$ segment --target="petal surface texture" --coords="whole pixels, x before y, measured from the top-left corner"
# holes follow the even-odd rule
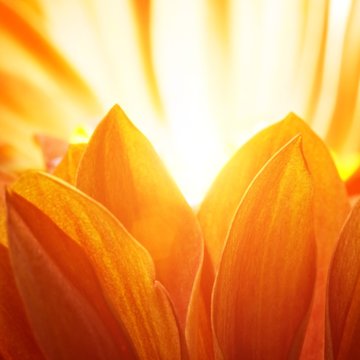
[[[181,324],[184,325],[193,282],[200,263],[202,248],[202,241],[195,216],[166,170],[158,156],[149,142],[130,122],[119,106],[114,106],[93,134],[80,164],[77,177],[77,187],[107,207],[121,222],[125,227],[150,253],[154,261],[156,269],[156,277],[166,288],[173,302]]]
[[[9,198],[13,214],[10,218],[12,234],[10,247],[17,279],[38,336],[51,358],[100,358],[179,359],[181,355],[179,333],[171,305],[161,286],[155,282],[153,262],[147,251],[133,239],[118,221],[103,207],[64,182],[45,174],[33,172],[23,176],[13,185]],[[116,330],[111,322],[111,312],[122,331],[120,339],[116,339]],[[131,352],[134,348],[136,356]],[[69,254],[66,259],[66,249]]]
[[[214,287],[212,306],[213,327],[220,352],[216,358],[233,359],[282,359],[297,358],[303,342],[314,285],[316,257],[313,228],[313,193],[311,180],[305,164],[300,146],[300,140],[298,136],[277,153],[267,164],[253,181],[247,191],[236,213],[223,253]]]
[[[334,255],[329,278],[328,299],[328,316],[330,333],[327,334],[327,349],[329,356],[331,353],[331,343],[333,351],[333,359],[356,359],[360,358],[360,201],[355,206],[341,234],[339,241],[338,246]]]
[[[24,307],[16,285],[10,261],[7,240],[5,205],[3,197],[3,190],[4,185],[10,183],[14,179],[9,175],[0,172],[0,358],[7,360],[42,360],[44,357],[39,348],[34,338],[28,321],[26,317]]]
[[[73,185],[77,184],[76,183],[77,173],[79,164],[88,144],[80,143],[78,144],[70,144],[65,155],[61,161],[55,169],[53,174],[58,177]]]

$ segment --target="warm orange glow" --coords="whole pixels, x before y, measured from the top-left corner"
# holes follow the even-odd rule
[[[360,2],[347,0],[291,1],[284,0],[234,1],[149,0],[145,1],[113,0],[83,2],[42,0],[36,5],[11,5],[7,0],[1,5],[3,14],[13,13],[4,19],[4,31],[0,31],[1,48],[7,49],[7,55],[0,58],[0,71],[11,76],[2,91],[13,97],[16,90],[8,86],[21,77],[27,86],[33,86],[38,92],[31,91],[34,100],[16,99],[21,106],[22,118],[36,119],[38,126],[53,135],[69,137],[76,123],[88,123],[93,127],[107,109],[118,102],[131,118],[152,141],[187,197],[193,203],[199,203],[215,174],[236,149],[257,130],[278,120],[291,111],[303,117],[332,149],[337,159],[347,164],[360,150],[360,98],[358,90],[360,74],[359,15]],[[6,133],[20,131],[14,128],[19,112],[13,113],[14,109],[4,102],[0,107],[1,113],[6,120]],[[30,147],[30,142],[21,140],[31,131],[23,125],[22,135],[10,140],[16,148]],[[58,131],[47,124],[49,118],[58,119]],[[5,19],[16,18],[22,25],[16,28]],[[68,74],[64,77],[55,74],[54,69],[60,67]],[[34,104],[40,101],[49,104],[42,109],[34,109]],[[23,151],[30,158],[40,159],[34,151]],[[4,135],[0,134],[0,141],[10,141]]]
[[[360,35],[360,1],[342,0],[101,0],[30,0],[24,1],[0,0],[0,253],[0,358],[6,360],[104,360],[133,359],[214,360],[260,359],[335,360],[360,359],[360,201]]]

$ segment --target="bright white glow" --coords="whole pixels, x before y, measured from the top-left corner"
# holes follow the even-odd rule
[[[325,62],[323,72],[322,93],[313,124],[315,130],[321,134],[326,133],[332,113],[335,105],[337,93],[340,74],[340,69],[342,57],[340,56],[331,56],[334,54],[343,54],[344,34],[346,27],[347,21],[351,4],[351,0],[332,0],[330,3],[330,19],[328,27],[328,35],[326,45],[326,51]]]
[[[145,26],[136,19],[133,0],[107,0],[86,2],[42,0],[49,20],[48,26],[54,41],[89,83],[103,104],[103,112],[92,115],[98,120],[115,102],[119,103],[131,119],[153,143],[191,204],[199,203],[217,172],[236,149],[257,130],[282,118],[292,111],[308,120],[320,135],[326,135],[338,92],[345,32],[352,4],[351,0],[290,1],[286,0],[229,0],[227,12],[219,15],[213,2],[204,0],[151,0],[151,28],[147,29],[155,76],[163,108],[162,114],[156,109],[143,62],[138,29]],[[346,146],[352,149],[359,143],[357,135],[353,135]],[[359,119],[353,121],[354,132],[359,133]],[[354,62],[358,57],[359,46],[355,46]],[[331,9],[328,19],[325,10],[328,3]],[[219,16],[225,16],[227,23],[221,23]],[[358,31],[353,32],[354,43],[358,38]],[[360,112],[358,104],[355,114]]]

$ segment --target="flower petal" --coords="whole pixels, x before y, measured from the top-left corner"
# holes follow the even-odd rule
[[[2,239],[0,242],[0,358],[7,360],[9,359],[40,360],[44,358],[34,338],[24,311],[24,307],[17,289],[12,271],[7,247],[4,245]]]
[[[340,229],[349,211],[349,206],[345,188],[340,178],[330,155],[325,145],[305,123],[294,114],[290,114],[284,120],[269,127],[257,134],[238,151],[220,173],[204,201],[199,212],[199,218],[204,234],[205,241],[213,263],[217,266],[219,262],[222,249],[232,218],[245,191],[254,177],[272,155],[297,134],[301,134],[303,141],[303,151],[310,172],[314,180],[315,230],[320,252],[324,257],[329,258],[331,254]]]
[[[60,178],[73,185],[75,185],[76,181],[77,173],[79,164],[88,144],[82,143],[78,144],[70,144],[67,151],[65,155],[59,164],[55,169],[53,175],[54,175]]]
[[[36,27],[37,20],[28,18],[24,12],[18,7],[2,1],[0,5],[1,34],[14,39],[33,59],[40,63],[42,68],[49,72],[56,82],[60,84],[78,101],[82,103],[86,103],[91,109],[97,102],[95,96],[89,87],[81,77],[44,36],[44,32]]]
[[[133,344],[139,359],[166,358],[179,359],[181,353],[178,329],[171,306],[164,291],[154,283],[154,272],[152,260],[146,250],[139,245],[126,231],[117,220],[103,207],[67,184],[49,175],[38,173],[29,173],[18,180],[12,187],[11,201],[18,204],[15,210],[25,209],[24,200],[28,201],[33,209],[37,209],[41,212],[75,243],[82,249],[92,267],[104,297],[110,308]],[[35,217],[30,217],[30,210],[22,210],[21,216],[37,238],[48,236],[44,230],[44,222],[36,222]],[[15,242],[19,248],[14,251],[14,256],[21,251],[21,242]],[[27,261],[31,264],[35,255],[28,254]],[[72,264],[75,268],[70,276],[75,276],[76,264]],[[53,257],[59,260],[60,256],[57,254]],[[44,281],[45,287],[49,285]]]
[[[360,201],[355,206],[340,236],[337,248],[334,255],[329,275],[328,290],[328,327],[329,331],[326,338],[326,346],[327,354],[329,359],[356,359],[360,358],[360,349],[359,345],[360,341]]]
[[[225,359],[285,359],[298,357],[303,342],[315,279],[315,246],[312,215],[313,197],[311,179],[306,167],[300,147],[300,140],[298,136],[277,153],[264,167],[250,185],[237,210],[224,250],[215,282],[212,306],[213,326],[217,342]]]
[[[156,267],[156,277],[167,289],[175,307],[180,323],[184,326],[187,309],[194,280],[200,262],[202,247],[202,241],[195,216],[165,169],[158,156],[149,142],[130,122],[119,106],[114,106],[93,134],[80,164],[78,172],[77,187],[106,206],[122,223],[129,232],[150,252]]]
[[[205,359],[210,360],[214,359],[214,347],[211,320],[210,308],[212,288],[214,281],[214,270],[211,262],[208,253],[205,251],[203,260],[196,278],[194,285],[188,312],[185,332],[187,344],[191,360],[200,360]]]
[[[346,187],[349,195],[352,196],[360,195],[360,166],[354,173],[346,182]]]
[[[13,180],[11,176],[0,172],[0,358],[7,360],[17,359],[32,360],[40,360],[44,358],[34,338],[24,311],[24,307],[17,289],[10,262],[7,244],[7,236],[5,224],[6,220],[5,215],[5,208],[3,200],[3,185]]]
[[[46,357],[50,359],[117,359],[121,354],[101,320],[89,303],[66,278],[39,243],[27,224],[28,219],[24,220],[21,213],[25,210],[20,208],[20,215],[17,209],[21,203],[11,200],[8,207],[9,229],[9,248],[15,276],[20,293],[24,301],[26,311],[35,335]],[[45,234],[51,238],[54,234],[50,232]]]
[[[33,140],[33,132],[40,132],[66,139],[70,134],[74,125],[79,119],[88,120],[98,116],[103,111],[101,103],[82,76],[63,56],[56,48],[50,33],[45,13],[40,12],[45,9],[44,2],[40,1],[41,5],[36,6],[36,0],[29,1],[0,1],[0,46],[2,53],[0,60],[0,115],[1,121],[0,144],[0,160],[7,162],[1,165],[10,170],[14,170],[43,167],[41,155]]]
[[[88,316],[88,319],[92,318],[97,328],[101,329],[105,327],[108,333],[107,337],[112,338],[119,348],[117,355],[125,359],[134,359],[131,343],[110,310],[102,294],[101,288],[87,257],[81,247],[57,228],[54,223],[38,209],[21,197],[13,193],[9,202],[16,211],[15,218],[19,218],[10,228],[10,233],[18,230],[19,226],[24,228],[22,236],[29,237],[31,241],[29,251],[35,251],[43,254],[44,262],[40,277],[46,272],[50,279],[54,278],[49,287],[38,289],[46,294],[40,297],[47,305],[55,300],[46,298],[50,288],[62,279],[65,287],[69,288],[68,293],[75,291],[73,297],[75,302],[83,303],[82,307],[97,314]],[[51,349],[46,352],[53,351],[58,354],[57,349]],[[69,351],[71,347],[69,343],[65,348]],[[59,304],[55,311],[61,312]],[[33,313],[38,313],[30,310],[30,319]],[[52,331],[47,331],[45,335],[50,335]],[[42,343],[50,343],[42,339]],[[34,327],[38,329],[41,324]],[[34,271],[41,271],[36,268]],[[81,333],[80,328],[77,333]],[[17,267],[14,272],[17,273]],[[24,221],[26,218],[26,226]]]
[[[290,114],[282,121],[260,132],[241,148],[224,168],[216,180],[201,207],[198,217],[203,230],[205,243],[216,270],[230,224],[239,203],[245,191],[255,175],[275,152],[295,135],[301,134],[303,141],[303,151],[306,162],[313,179],[314,191],[314,216],[318,267],[316,292],[304,352],[306,356],[323,357],[325,322],[323,309],[325,305],[326,283],[326,276],[331,256],[341,228],[349,211],[350,207],[345,187],[338,174],[335,166],[326,146],[306,124],[294,114]]]

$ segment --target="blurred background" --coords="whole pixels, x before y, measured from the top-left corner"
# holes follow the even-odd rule
[[[360,162],[360,0],[154,0],[0,0],[0,162],[2,168],[13,169],[42,166],[41,153],[33,138],[33,134],[46,134],[75,142],[74,129],[89,133],[116,102],[120,105],[135,124],[152,142],[188,199],[193,203],[199,202],[215,175],[239,146],[258,130],[294,112],[305,120],[329,146],[344,178],[350,175]]]

